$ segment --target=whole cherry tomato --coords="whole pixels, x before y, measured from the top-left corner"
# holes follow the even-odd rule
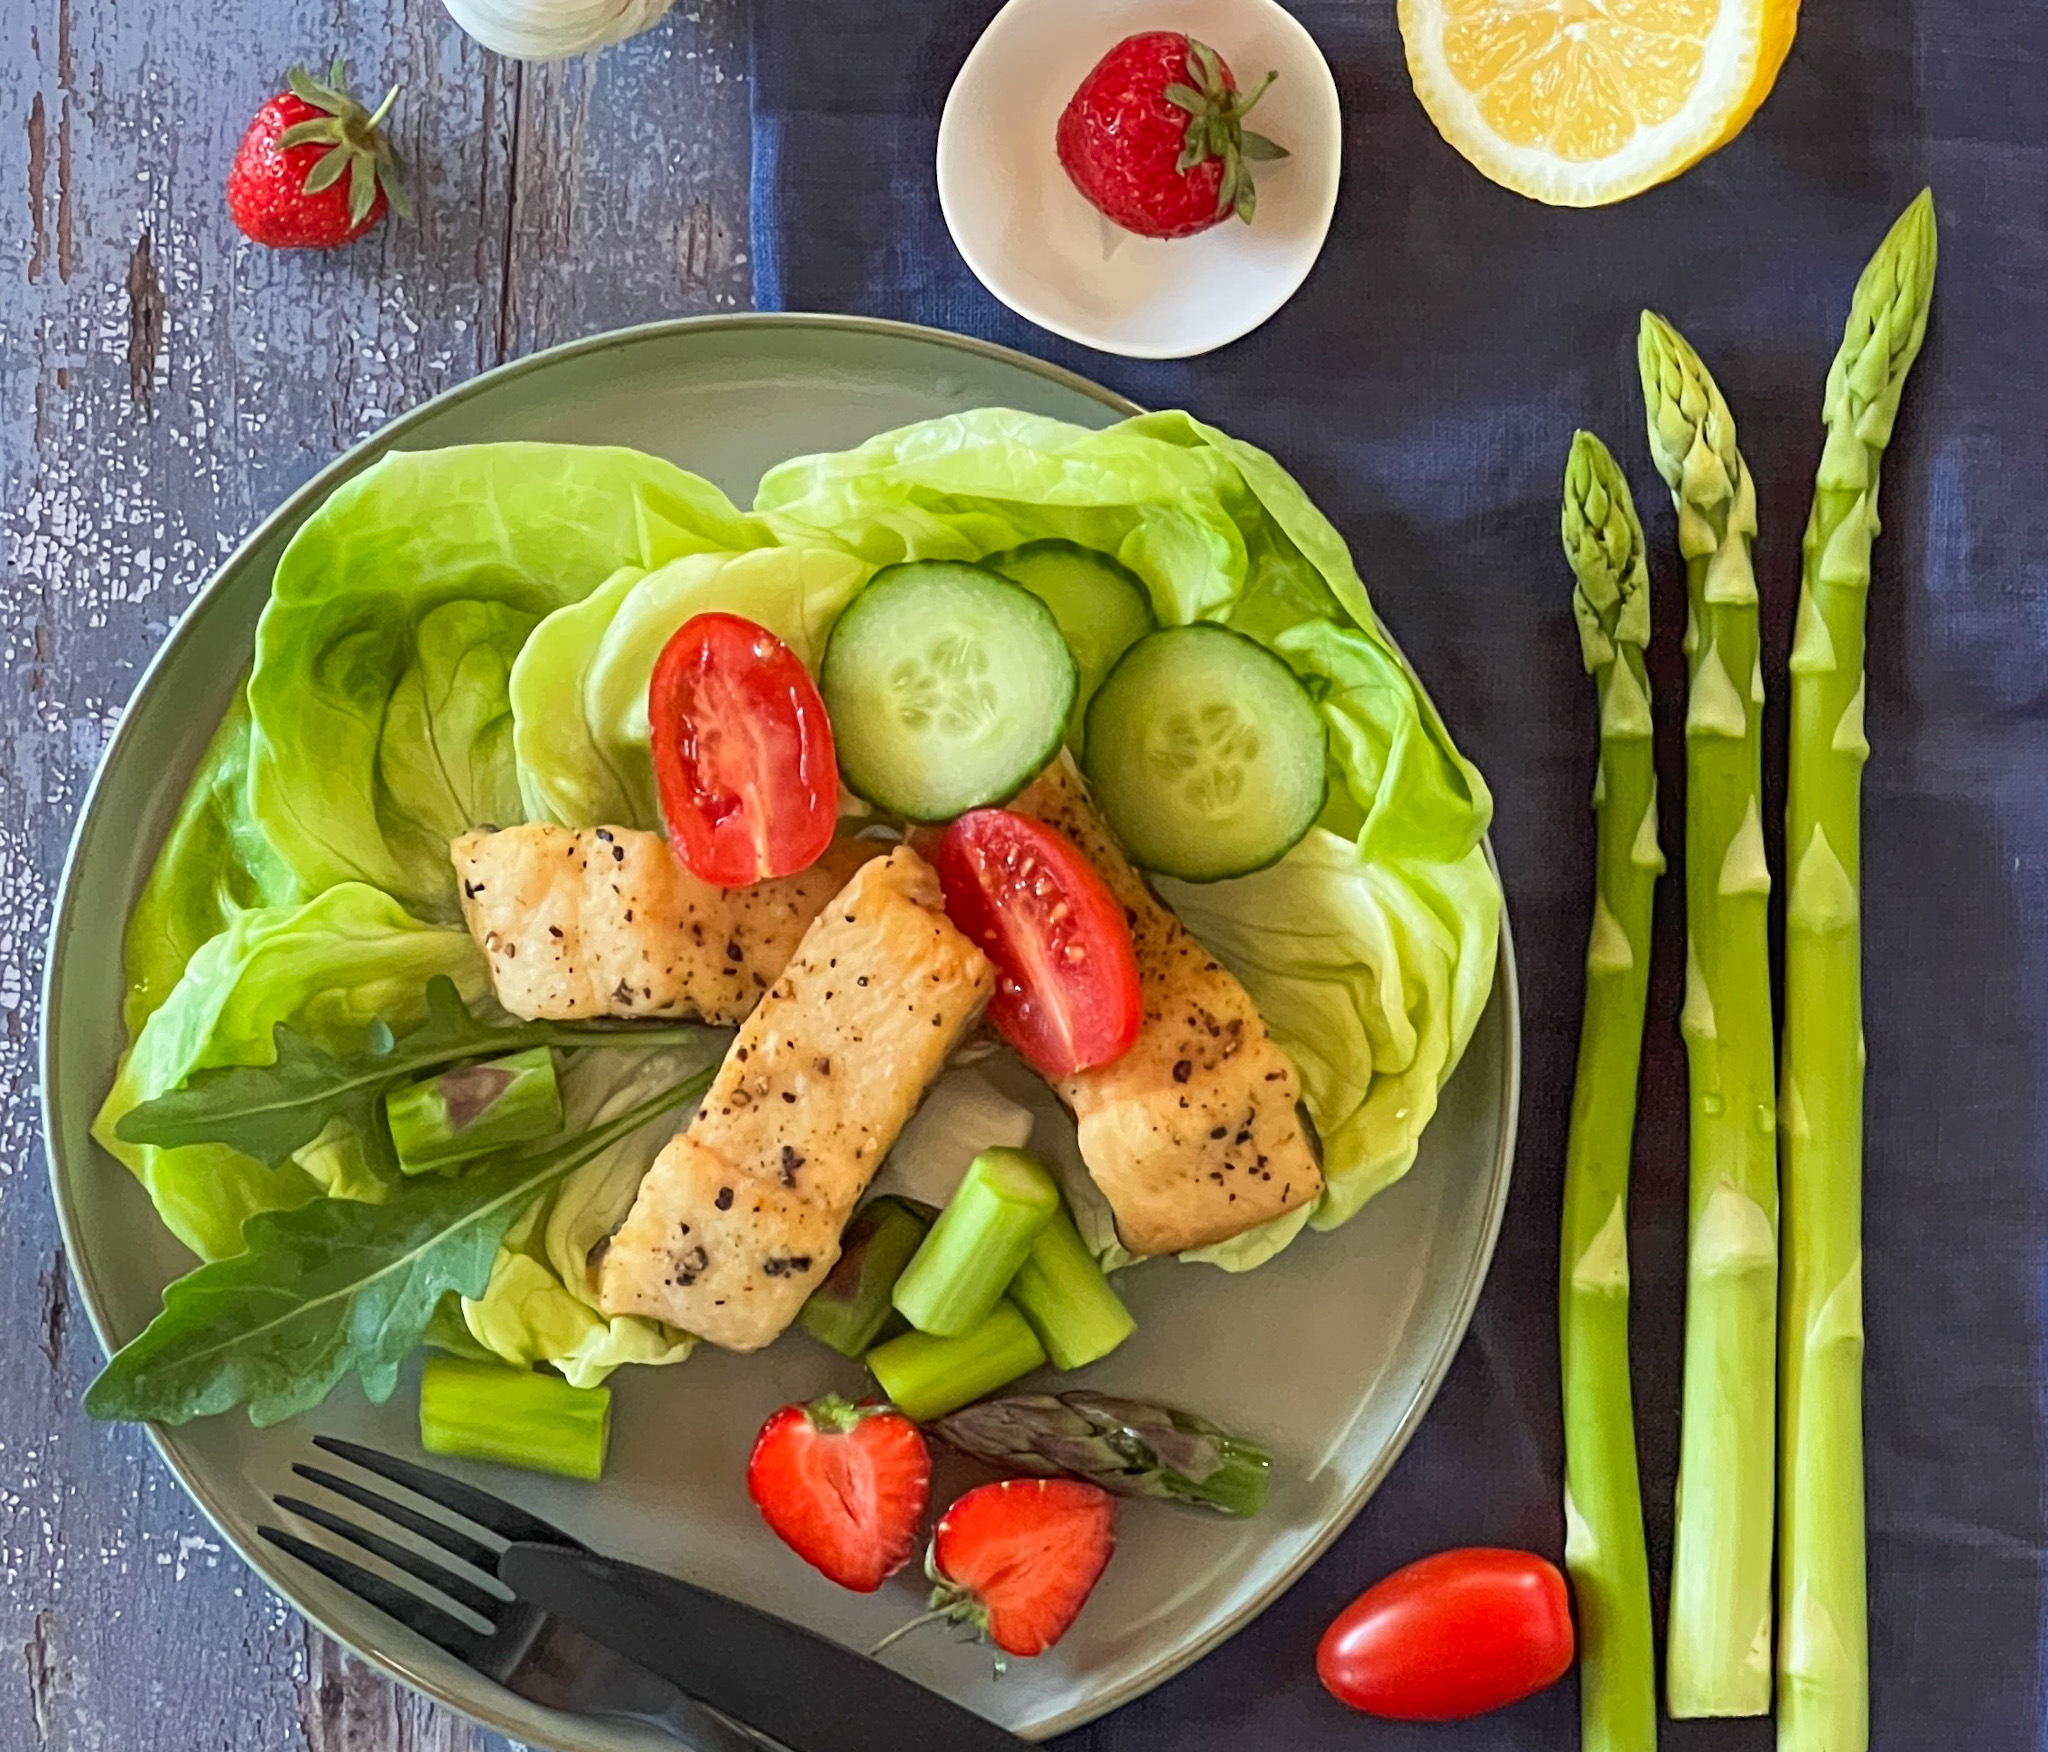
[[[1395,1572],[1364,1592],[1333,1621],[1317,1649],[1317,1674],[1334,1697],[1353,1708],[1382,1718],[1423,1721],[1460,1719],[1505,1706],[1551,1686],[1570,1669],[1576,1641],[1565,1580],[1555,1565],[1530,1553],[1494,1548],[1464,1548],[1430,1556]]]

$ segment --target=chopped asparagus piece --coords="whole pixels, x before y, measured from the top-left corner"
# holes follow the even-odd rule
[[[894,1305],[918,1332],[954,1338],[970,1333],[987,1319],[1044,1229],[1060,1209],[1060,1193],[1052,1174],[1024,1151],[998,1147],[977,1155],[955,1192],[894,1288]]]
[[[1004,1298],[981,1324],[963,1336],[944,1338],[912,1330],[870,1351],[866,1365],[896,1408],[915,1421],[925,1422],[956,1410],[1046,1364],[1046,1354],[1035,1333],[1015,1304]]]
[[[426,1361],[420,1385],[420,1432],[422,1445],[428,1453],[493,1462],[595,1482],[602,1475],[608,1438],[610,1391],[606,1388],[578,1388],[553,1375],[498,1363],[435,1355]]]
[[[562,1129],[563,1116],[552,1050],[544,1045],[502,1058],[461,1066],[391,1090],[385,1097],[386,1114],[402,1170],[410,1175],[443,1168],[505,1146],[547,1137]]]
[[[934,1207],[895,1195],[882,1195],[864,1205],[844,1231],[840,1259],[800,1310],[799,1321],[811,1334],[847,1358],[858,1359],[885,1337],[893,1321],[900,1331],[904,1326],[891,1301],[894,1286],[939,1214]]]
[[[1009,1293],[1033,1327],[1056,1370],[1072,1371],[1109,1355],[1135,1330],[1135,1321],[1088,1250],[1069,1215],[1061,1209],[1041,1233],[1012,1280]]]

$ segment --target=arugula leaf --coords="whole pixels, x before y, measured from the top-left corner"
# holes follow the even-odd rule
[[[715,1073],[710,1067],[569,1140],[506,1156],[452,1181],[411,1182],[382,1205],[323,1198],[291,1210],[259,1213],[245,1224],[243,1253],[201,1266],[167,1287],[159,1316],[111,1359],[85,1395],[85,1410],[96,1419],[181,1423],[246,1403],[252,1423],[264,1426],[311,1409],[353,1371],[374,1403],[388,1399],[405,1358],[420,1343],[447,1292],[480,1297],[502,1238],[539,1193],[657,1117],[700,1098]]]
[[[129,1110],[115,1123],[114,1134],[124,1142],[168,1148],[199,1143],[225,1144],[273,1168],[282,1166],[339,1118],[382,1160],[390,1155],[379,1109],[388,1088],[463,1058],[500,1056],[543,1044],[568,1047],[653,1046],[695,1039],[701,1025],[653,1026],[636,1023],[554,1023],[494,1024],[472,1016],[451,979],[439,974],[426,987],[427,1017],[401,1039],[383,1021],[372,1023],[360,1052],[340,1058],[282,1023],[274,1030],[275,1061],[267,1066],[235,1065],[197,1070],[170,1090]]]

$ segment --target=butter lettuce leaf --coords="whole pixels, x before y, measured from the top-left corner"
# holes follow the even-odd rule
[[[661,822],[649,748],[648,690],[654,664],[674,631],[699,612],[740,614],[778,635],[814,671],[831,625],[872,569],[834,546],[801,545],[690,555],[650,571],[624,570],[582,601],[558,609],[539,624],[521,650],[511,676],[510,701],[522,804],[528,817],[575,826],[609,823],[659,829]]]
[[[514,664],[532,632],[552,610],[583,599],[628,568],[646,573],[693,554],[729,554],[770,544],[768,532],[708,483],[650,455],[606,447],[511,442],[389,455],[335,491],[297,532],[280,561],[258,633],[249,690],[249,812],[283,867],[305,894],[353,880],[383,889],[419,918],[452,922],[458,912],[447,843],[472,826],[524,819],[509,688]]]
[[[465,931],[436,928],[413,918],[391,897],[364,884],[340,884],[304,903],[243,909],[194,953],[177,984],[144,1023],[123,1059],[93,1128],[95,1138],[143,1182],[171,1233],[204,1259],[218,1259],[240,1251],[242,1224],[258,1211],[288,1209],[328,1189],[381,1197],[382,1183],[355,1152],[333,1138],[319,1138],[290,1163],[273,1169],[223,1143],[158,1147],[125,1141],[116,1130],[122,1117],[145,1101],[164,1095],[201,1068],[274,1063],[277,1025],[337,1054],[355,1050],[376,1019],[402,1029],[424,1019],[428,981],[445,974],[471,1003],[490,989],[484,957]]]
[[[174,988],[194,953],[244,909],[301,899],[297,882],[254,821],[247,784],[251,723],[244,691],[240,688],[204,753],[129,921],[124,944],[128,985],[123,1022],[131,1039]]]
[[[639,1315],[607,1317],[598,1309],[593,1260],[628,1212],[649,1165],[677,1130],[676,1116],[668,1113],[615,1143],[568,1175],[529,1207],[500,1244],[482,1293],[459,1304],[467,1332],[479,1346],[510,1363],[552,1365],[577,1386],[597,1386],[622,1363],[669,1364],[689,1357],[696,1338]],[[627,1108],[645,1096],[717,1065],[730,1034],[707,1028],[697,1044],[641,1051],[581,1052],[563,1070],[565,1122],[570,1131]]]

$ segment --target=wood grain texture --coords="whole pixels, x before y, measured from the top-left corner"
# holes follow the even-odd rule
[[[76,1408],[99,1351],[70,1294],[39,1142],[33,1047],[42,946],[69,826],[108,733],[144,664],[215,562],[276,502],[337,452],[407,407],[504,359],[608,326],[746,304],[746,94],[734,0],[684,0],[654,32],[592,61],[526,68],[479,51],[430,0],[8,0],[0,6],[0,812],[0,1325],[14,1340],[0,1350],[0,1752],[85,1752],[139,1745],[260,1752],[469,1752],[503,1743],[393,1687],[319,1640],[225,1551],[137,1430],[93,1427]],[[219,188],[243,125],[293,60],[322,61],[341,48],[361,89],[404,83],[397,135],[415,170],[420,218],[329,256],[275,255],[245,243],[226,220]]]

